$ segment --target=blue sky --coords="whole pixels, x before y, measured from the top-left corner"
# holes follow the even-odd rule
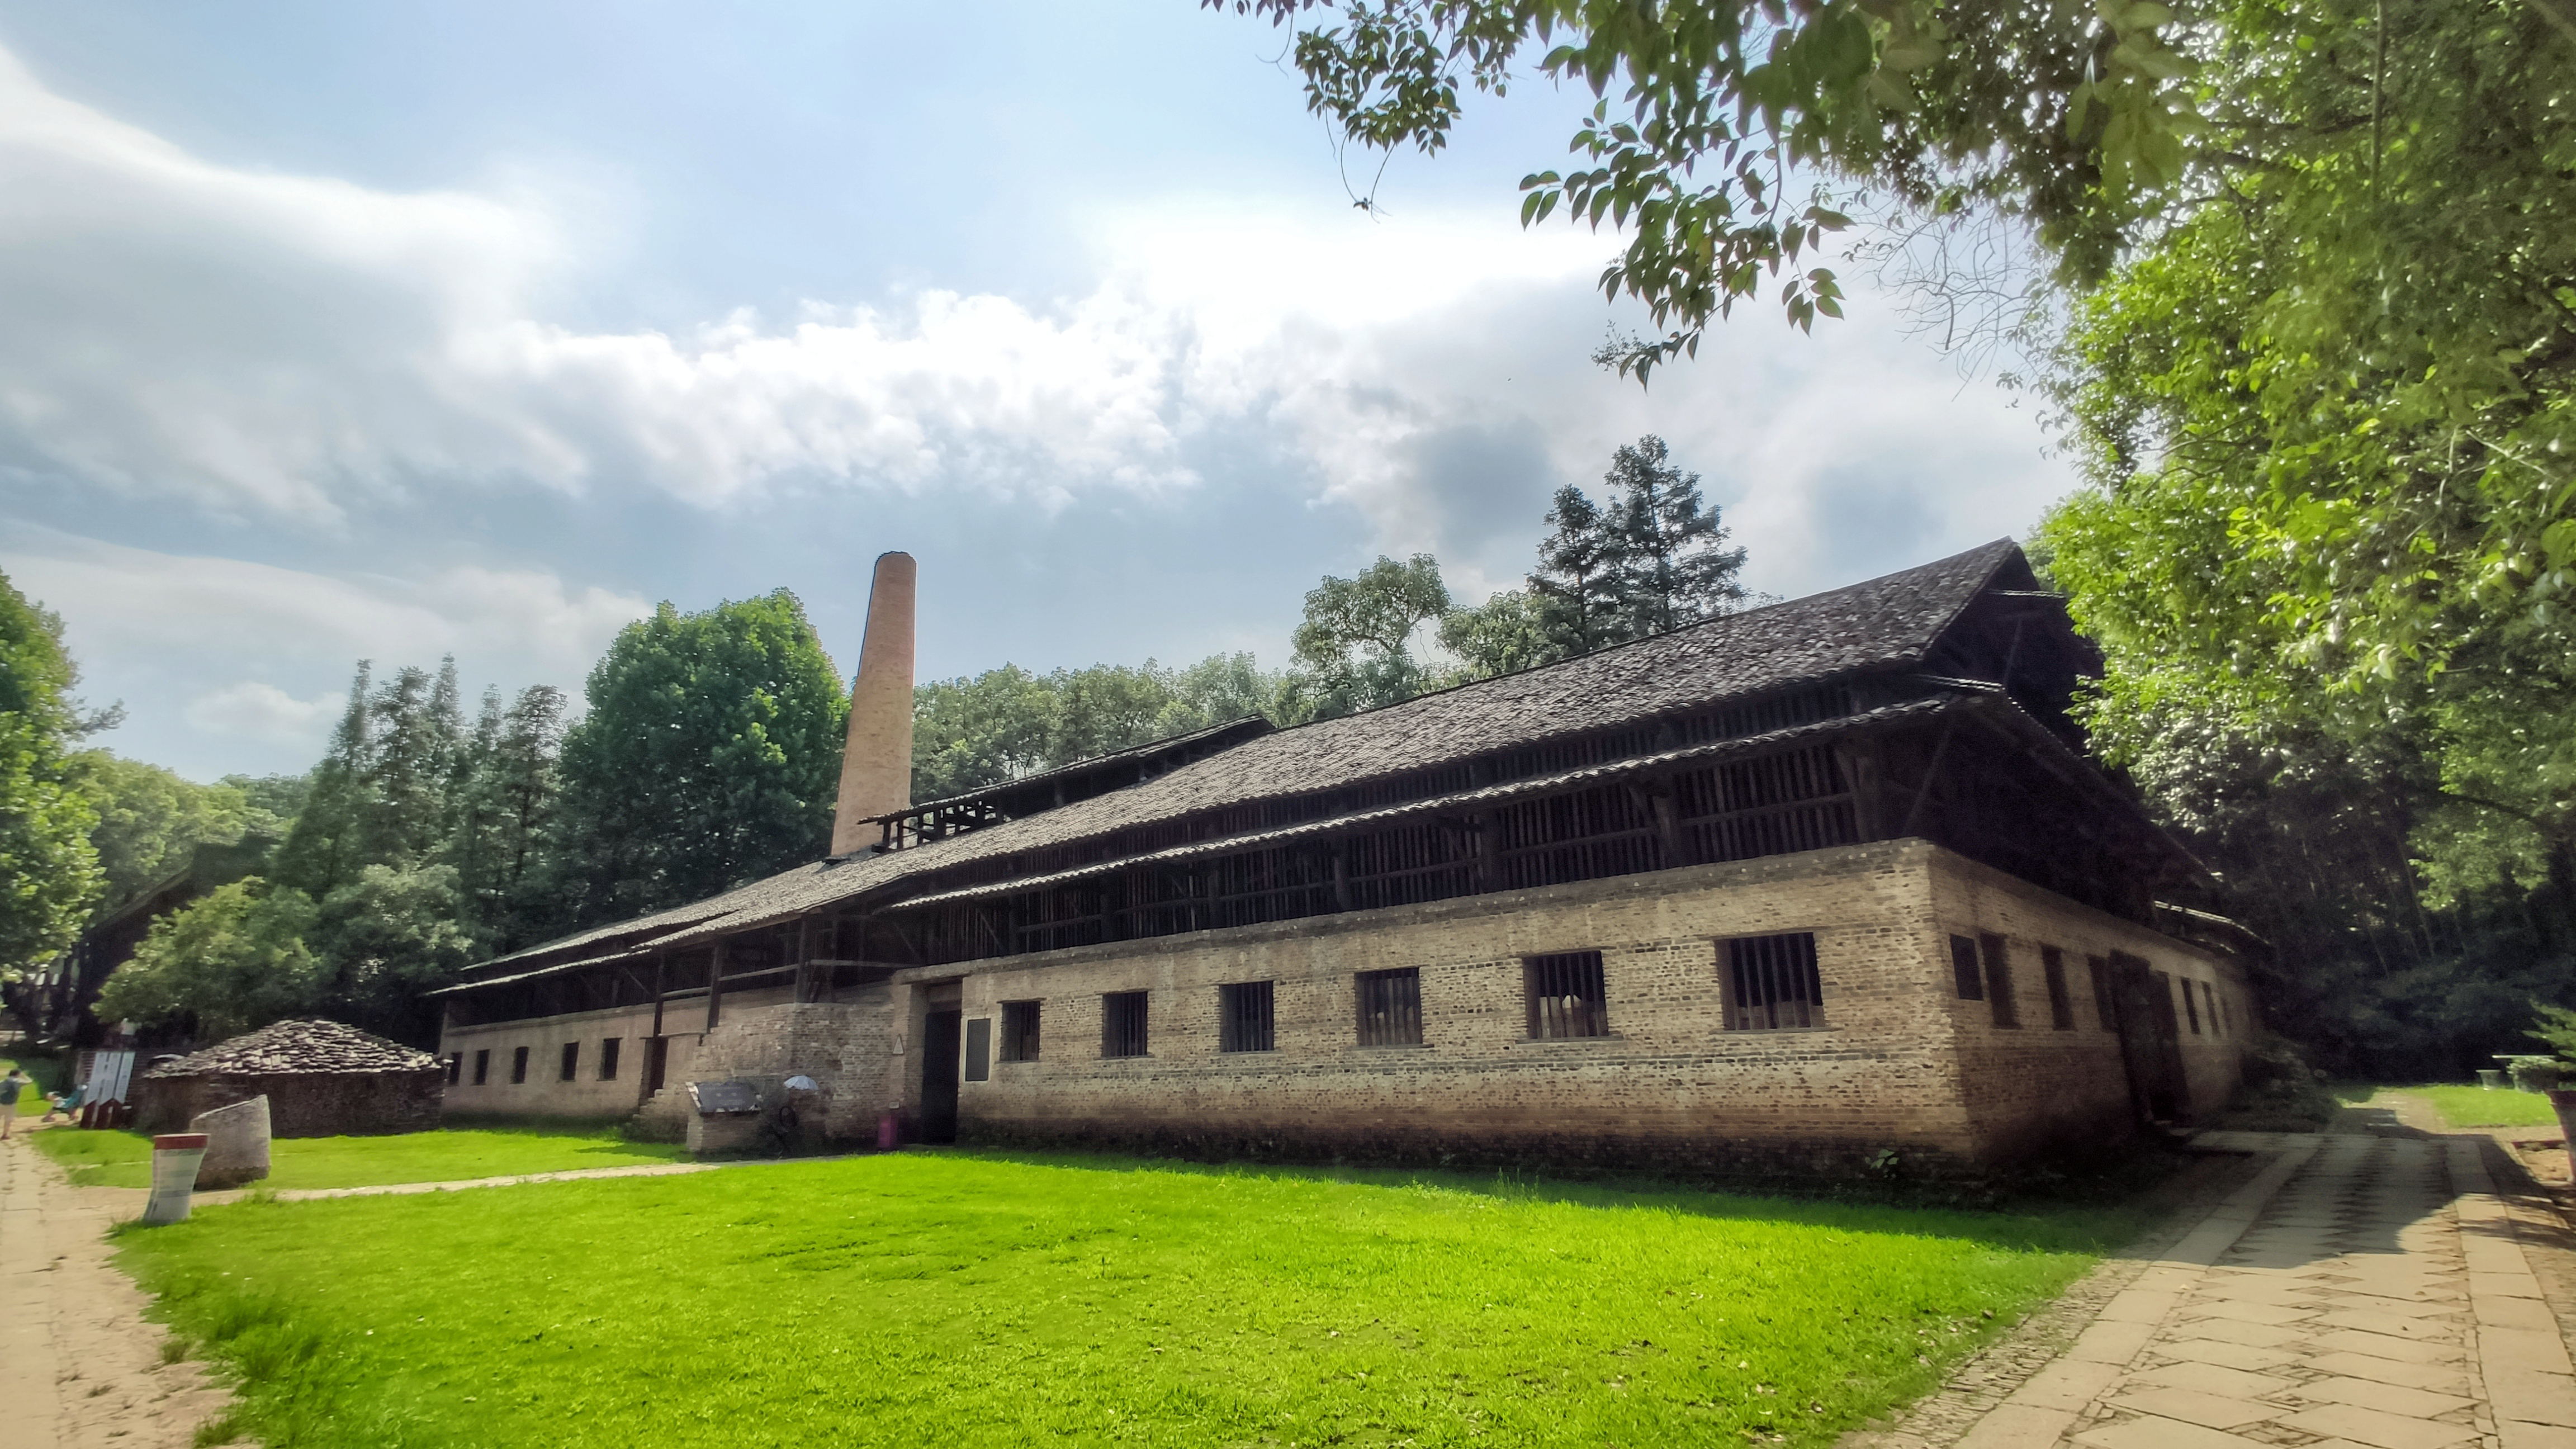
[[[1793,596],[2025,529],[2071,482],[2028,407],[1909,336],[1889,299],[1860,288],[1850,321],[1802,338],[1757,306],[1644,393],[1585,361],[1611,324],[1638,325],[1592,288],[1613,237],[1516,225],[1517,177],[1558,159],[1579,101],[1535,82],[1476,110],[1449,153],[1392,161],[1367,214],[1267,26],[1174,0],[1153,3],[763,6],[689,4],[201,5],[0,1],[0,570],[63,615],[91,697],[128,706],[111,747],[201,777],[309,764],[356,658],[391,666],[456,654],[469,683],[574,687],[617,627],[663,598],[690,608],[788,586],[805,600],[836,659],[854,660],[870,558],[891,547],[921,558],[924,675],[1252,651],[1279,664],[1305,589],[1381,554],[1433,550],[1465,599],[1515,581],[1555,486],[1596,482],[1614,445],[1656,431],[1726,510],[1758,588]]]

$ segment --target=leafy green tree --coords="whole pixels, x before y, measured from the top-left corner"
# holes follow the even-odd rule
[[[402,1040],[425,1041],[435,1036],[436,1014],[422,1002],[424,993],[453,983],[479,952],[478,943],[458,921],[464,909],[454,868],[439,863],[403,868],[371,863],[351,882],[322,899],[304,933],[319,964],[315,994],[323,1010],[334,1017]]]
[[[342,716],[321,760],[311,773],[301,807],[274,863],[273,875],[280,883],[310,894],[325,894],[354,876],[368,860],[378,834],[375,827],[379,799],[374,780],[376,750],[371,661],[358,662]]]
[[[1601,521],[1608,545],[1601,551],[1611,566],[1611,590],[1625,637],[1636,638],[1666,632],[1737,607],[1747,595],[1737,578],[1747,556],[1743,547],[1729,548],[1718,510],[1702,500],[1698,476],[1671,464],[1667,447],[1661,438],[1649,434],[1636,444],[1619,447],[1606,478],[1615,500]]]
[[[1292,45],[1310,107],[1362,145],[1436,152],[1445,146],[1471,92],[1502,93],[1526,73],[1595,100],[1572,134],[1573,168],[1535,172],[1522,182],[1525,225],[1562,211],[1578,225],[1618,224],[1630,239],[1600,278],[1604,292],[1642,298],[1664,335],[1611,350],[1611,359],[1642,378],[1654,364],[1694,351],[1707,323],[1774,284],[1793,324],[1839,313],[1839,285],[1828,267],[1807,265],[1826,233],[1848,226],[1836,185],[1925,218],[1988,205],[2029,225],[2072,279],[2096,277],[2183,178],[2185,140],[2198,123],[2189,61],[2165,40],[2174,12],[2150,0],[1995,2],[1991,0],[1683,0],[1650,6],[1603,0],[1201,0],[1291,26],[1312,15]]]
[[[1569,655],[1561,629],[1565,615],[1544,595],[1522,589],[1495,593],[1484,605],[1450,610],[1441,620],[1438,637],[1442,647],[1459,660],[1468,678],[1490,677],[1550,663]]]
[[[1046,678],[1008,664],[977,676],[926,682],[916,686],[912,797],[918,802],[946,798],[1033,774],[1046,767],[1058,703],[1055,690]]]
[[[916,687],[913,798],[920,802],[965,793],[1117,750],[1255,714],[1285,725],[1311,717],[1313,705],[1297,680],[1260,669],[1251,654],[1218,654],[1176,672],[1149,660],[1140,667],[1102,665],[1038,675],[1010,664],[974,677],[926,682]]]
[[[218,1040],[285,1017],[315,1011],[325,998],[325,971],[303,940],[317,917],[312,901],[302,893],[252,878],[222,886],[182,909],[156,919],[132,958],[108,977],[95,1009],[101,1019],[192,1025],[200,1040]]]
[[[460,759],[454,832],[441,854],[456,872],[459,897],[472,933],[498,952],[529,944],[558,917],[549,896],[556,883],[550,844],[560,789],[559,762],[566,700],[561,690],[547,684],[524,688],[505,709],[497,690],[487,690],[474,731]]]
[[[1449,612],[1451,600],[1433,556],[1419,553],[1400,563],[1384,556],[1350,580],[1328,576],[1306,596],[1304,619],[1291,638],[1296,661],[1315,675],[1321,702],[1318,713],[1332,715],[1379,707],[1414,697],[1434,682],[1411,648],[1416,633]]]
[[[822,854],[827,846],[847,709],[846,691],[795,595],[784,590],[686,615],[669,604],[622,631],[587,681],[588,712],[567,734],[560,759],[563,784],[556,833],[567,902],[581,922],[607,920],[712,894]]]
[[[1611,516],[1577,486],[1560,487],[1545,518],[1550,530],[1538,545],[1538,563],[1526,579],[1535,607],[1530,616],[1553,642],[1542,662],[1583,654],[1619,639],[1623,612],[1619,566],[1619,543]]]
[[[240,789],[227,785],[201,786],[163,768],[94,749],[70,756],[71,775],[96,807],[99,821],[90,834],[106,885],[99,904],[111,908],[189,864],[197,845],[238,843],[249,832],[275,836],[283,826],[270,812],[253,807]]]
[[[70,944],[105,885],[91,834],[97,823],[95,807],[67,757],[70,747],[91,725],[70,695],[77,673],[61,641],[61,620],[32,603],[0,575],[0,979],[6,979]]]

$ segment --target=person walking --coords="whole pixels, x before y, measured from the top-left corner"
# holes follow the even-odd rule
[[[18,1103],[24,1090],[32,1081],[24,1072],[13,1064],[6,1076],[0,1076],[0,1140],[5,1140],[13,1134],[15,1121],[18,1115]]]

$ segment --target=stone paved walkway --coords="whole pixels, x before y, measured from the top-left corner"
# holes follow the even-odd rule
[[[2113,1297],[2062,1358],[2029,1379],[1957,1441],[1957,1449],[2252,1449],[2252,1445],[2315,1449],[2576,1449],[2576,1372],[2503,1198],[2496,1193],[2475,1138],[2415,1139],[2359,1135],[2254,1137],[2230,1144],[2278,1154],[2270,1165]]]

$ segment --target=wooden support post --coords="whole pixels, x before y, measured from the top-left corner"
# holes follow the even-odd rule
[[[1688,839],[1680,823],[1673,782],[1666,778],[1658,781],[1651,787],[1648,802],[1663,851],[1667,868],[1695,864],[1688,847]]]
[[[1349,885],[1348,854],[1347,842],[1337,841],[1331,846],[1330,857],[1332,887],[1335,911],[1346,912],[1352,909]]]
[[[719,1024],[726,951],[726,941],[719,937],[712,945],[708,970],[706,1030],[711,1033]]]
[[[662,1037],[664,1026],[664,1001],[666,986],[667,953],[657,953],[655,959],[653,998],[654,1011],[652,1031],[651,1035],[655,1038]]]

